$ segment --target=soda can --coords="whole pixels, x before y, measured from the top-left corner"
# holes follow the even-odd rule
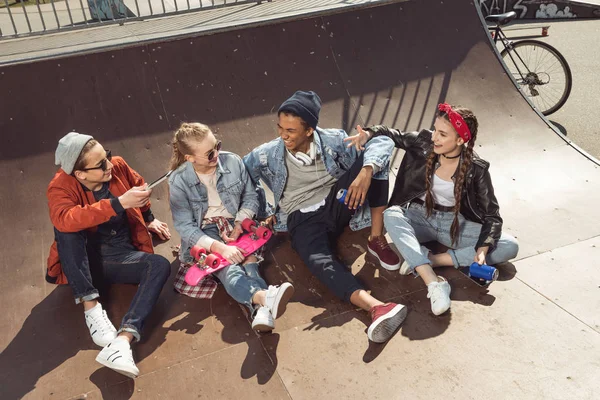
[[[494,267],[485,264],[479,265],[476,261],[470,265],[469,270],[469,275],[476,278],[483,279],[487,281],[494,281],[498,278],[499,274],[498,270]]]
[[[340,203],[344,204],[345,198],[346,198],[347,190],[345,189],[341,189],[337,192],[336,197],[336,198]]]

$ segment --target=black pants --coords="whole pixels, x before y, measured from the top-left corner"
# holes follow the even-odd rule
[[[300,256],[311,272],[315,276],[340,298],[348,302],[352,294],[363,287],[348,269],[334,254],[335,242],[348,224],[352,216],[352,212],[347,206],[336,199],[336,193],[341,189],[347,189],[357,176],[363,165],[363,159],[362,155],[353,165],[350,170],[343,175],[332,188],[326,199],[326,204],[317,211],[306,213],[295,211],[288,216],[287,224],[293,248]],[[380,180],[372,179],[367,198],[370,207],[378,207],[387,205],[389,185],[388,180]]]

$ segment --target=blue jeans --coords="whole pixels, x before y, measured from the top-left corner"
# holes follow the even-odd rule
[[[463,216],[459,214],[459,234],[456,243],[452,243],[450,229],[454,216],[452,212],[444,212],[433,210],[432,215],[427,218],[425,206],[411,202],[409,208],[403,208],[399,206],[393,206],[384,211],[384,220],[385,228],[404,259],[412,270],[418,266],[431,263],[426,254],[422,252],[420,243],[436,241],[448,248],[448,252],[452,258],[455,267],[468,266],[473,262],[476,252],[475,247],[478,241],[482,225],[478,223],[466,220]],[[505,262],[516,257],[519,247],[518,243],[515,238],[503,232],[495,247],[486,255],[486,262],[490,265]]]
[[[217,277],[224,287],[227,292],[233,299],[247,307],[253,316],[254,311],[254,307],[252,303],[252,298],[256,292],[267,289],[269,287],[259,273],[258,266],[258,262],[243,265],[235,264],[230,265],[212,274]],[[223,243],[216,224],[208,224],[201,229],[210,237]]]
[[[62,268],[67,278],[74,295],[76,303],[93,300],[99,297],[99,293],[93,282],[98,282],[133,284],[139,284],[138,289],[131,303],[128,311],[123,318],[119,332],[129,332],[139,341],[144,321],[152,310],[171,271],[171,265],[167,259],[159,255],[138,251],[130,244],[124,244],[122,248],[95,244],[87,232],[63,233],[55,229],[55,237]]]

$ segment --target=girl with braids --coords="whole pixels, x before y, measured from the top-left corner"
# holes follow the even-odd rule
[[[240,157],[233,153],[221,151],[221,141],[217,140],[207,125],[197,123],[182,123],[173,138],[173,152],[170,167],[174,171],[169,179],[170,189],[170,204],[175,228],[182,238],[180,257],[182,265],[179,275],[184,274],[193,262],[190,251],[193,246],[200,246],[209,252],[217,252],[232,264],[214,273],[231,297],[248,308],[253,318],[252,328],[258,331],[269,331],[274,329],[274,320],[285,312],[287,303],[293,294],[294,288],[289,282],[278,286],[268,286],[260,275],[258,269],[258,259],[253,254],[245,258],[238,247],[227,245],[242,234],[241,222],[247,218],[253,218],[259,207],[258,196]],[[178,287],[176,281],[176,289],[182,293],[195,297],[202,297],[203,292],[181,282]]]
[[[433,314],[440,315],[450,308],[450,286],[446,279],[435,274],[433,268],[443,266],[468,266],[474,261],[480,264],[495,264],[507,261],[517,256],[518,246],[516,239],[502,232],[502,222],[489,171],[489,163],[476,155],[473,150],[478,131],[478,123],[474,114],[468,108],[454,107],[444,103],[439,105],[433,132],[428,130],[406,133],[383,126],[375,126],[364,129],[357,126],[359,134],[347,139],[351,144],[361,149],[370,137],[380,135],[388,136],[395,142],[395,146],[406,151],[399,170],[388,208],[384,214],[384,224],[404,260],[399,269],[402,275],[419,274],[427,286]],[[434,254],[419,243],[436,241],[449,248],[445,253]]]

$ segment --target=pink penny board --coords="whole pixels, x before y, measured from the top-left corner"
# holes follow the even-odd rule
[[[197,286],[202,279],[209,275],[230,265],[228,261],[219,254],[215,252],[207,255],[205,249],[194,246],[190,251],[191,255],[198,262],[189,268],[185,276],[186,283],[192,286]],[[245,258],[254,252],[264,245],[272,237],[272,232],[264,226],[256,227],[256,223],[253,220],[245,219],[242,224],[243,229],[247,232],[239,237],[236,241],[227,243],[227,245],[239,247]]]

